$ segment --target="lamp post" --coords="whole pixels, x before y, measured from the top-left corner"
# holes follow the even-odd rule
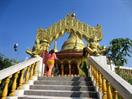
[[[18,52],[18,48],[19,44],[17,43],[15,43],[13,47],[13,48],[16,53],[16,62],[18,63],[17,59],[18,57],[17,58],[18,53],[16,52]]]
[[[18,50],[18,45],[20,44],[16,43],[15,42],[13,49],[14,47],[14,51],[17,52]]]

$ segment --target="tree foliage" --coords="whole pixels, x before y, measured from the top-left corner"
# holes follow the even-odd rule
[[[128,38],[115,38],[117,39],[113,39],[110,43],[110,46],[108,48],[107,54],[112,60],[116,66],[124,66],[125,63],[127,63],[127,57],[131,57],[132,49],[132,40],[131,40]]]
[[[0,70],[1,70],[10,66],[18,62],[15,61],[17,60],[11,59],[10,59],[6,57],[2,54],[0,52]]]

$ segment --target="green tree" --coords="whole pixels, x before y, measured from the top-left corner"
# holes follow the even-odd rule
[[[16,63],[17,63],[17,61],[13,59],[10,59],[6,57],[2,54],[0,52],[0,70],[1,70],[10,66]]]
[[[131,57],[132,49],[132,40],[128,38],[115,38],[117,39],[113,39],[110,43],[110,46],[109,46],[106,54],[110,57],[116,66],[124,66],[125,63],[127,63],[127,57]]]

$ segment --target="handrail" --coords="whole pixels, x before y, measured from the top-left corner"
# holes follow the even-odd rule
[[[117,68],[127,70],[131,70],[132,72],[132,67],[130,67],[122,66],[124,67],[120,66],[119,67],[117,66],[114,67]]]
[[[132,85],[131,85],[127,82],[114,72],[109,69],[106,61],[106,57],[105,56],[101,56],[95,57],[92,56],[88,58],[90,67],[90,73],[92,77],[96,83],[96,84],[99,89],[99,92],[100,90],[103,94],[102,98],[105,99],[118,99],[118,97],[120,97],[124,99],[132,99]]]
[[[19,71],[28,66],[42,59],[40,58],[42,57],[37,57],[33,58],[26,60],[23,62],[17,64],[9,67],[5,69],[1,70],[0,71],[0,80],[1,80],[17,72],[18,71]]]
[[[32,80],[34,75],[39,76],[42,74],[42,58],[38,56],[35,57],[27,60],[25,60],[25,61],[12,66],[2,70],[0,70],[0,85],[1,83],[0,87],[2,87],[3,91],[2,89],[2,93],[0,93],[0,99],[6,99],[8,93],[9,95],[10,96],[14,96],[15,94],[15,90],[18,89],[22,89],[22,85],[25,84],[27,84],[29,80]],[[11,90],[8,89],[9,83],[11,86],[10,85],[11,89]]]

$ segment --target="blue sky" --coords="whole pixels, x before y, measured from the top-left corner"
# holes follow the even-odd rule
[[[76,12],[77,19],[92,26],[96,26],[96,24],[101,24],[103,29],[103,34],[104,38],[103,39],[100,43],[107,46],[112,39],[121,37],[128,38],[132,39],[132,0],[0,0],[0,52],[5,54],[4,55],[11,58],[18,58],[19,60],[23,60],[28,56],[25,52],[26,49],[29,48],[31,49],[34,43],[37,29],[41,27],[46,28],[56,22],[65,17],[68,13],[72,12]],[[62,39],[66,40],[66,37],[61,37],[57,42],[59,50],[61,47],[62,43]],[[19,43],[18,52],[14,52],[13,47],[14,43]],[[129,58],[129,60],[127,66],[132,66],[132,58]]]

